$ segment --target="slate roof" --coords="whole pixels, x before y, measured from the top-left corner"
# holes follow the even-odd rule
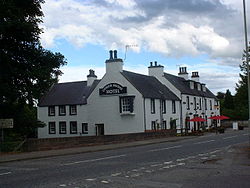
[[[171,83],[183,94],[187,94],[197,96],[202,96],[210,98],[216,98],[216,96],[207,88],[206,87],[206,92],[197,90],[198,89],[191,89],[189,85],[189,81],[177,76],[166,73],[164,73],[164,77]]]
[[[153,98],[169,100],[180,100],[176,95],[165,86],[158,80],[154,77],[135,73],[127,71],[124,71],[121,73],[145,98]]]
[[[60,83],[54,84],[50,90],[47,93],[40,101],[38,105],[38,106],[43,107],[41,106],[61,105],[70,105],[83,104],[87,104],[87,99],[88,97],[94,89],[99,82],[101,80],[95,80],[91,86],[87,86],[87,81]]]

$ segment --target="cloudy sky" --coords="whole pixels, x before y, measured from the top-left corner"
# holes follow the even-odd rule
[[[147,69],[150,61],[156,61],[165,67],[165,72],[171,73],[177,75],[179,66],[187,66],[188,72],[198,71],[200,76],[200,81],[206,83],[209,88],[215,93],[219,91],[225,92],[228,88],[234,93],[235,84],[238,80],[239,69],[244,43],[242,4],[242,0],[46,0],[42,7],[44,14],[44,22],[41,26],[45,32],[41,35],[42,45],[46,48],[53,51],[62,53],[68,61],[68,65],[62,68],[64,74],[60,78],[60,82],[85,80],[90,68],[95,70],[99,79],[105,74],[105,60],[109,58],[108,50],[117,48],[119,57],[125,59],[126,45],[131,45],[127,49],[126,58],[124,64],[124,69],[144,74],[147,74]],[[250,1],[245,0],[248,5]],[[246,14],[250,15],[250,11]]]

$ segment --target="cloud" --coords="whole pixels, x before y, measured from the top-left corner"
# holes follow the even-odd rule
[[[212,58],[239,58],[242,44],[240,32],[241,28],[238,19],[241,15],[239,9],[233,9],[230,5],[235,2],[225,4],[225,1],[213,0],[178,0],[174,1],[170,0],[147,0],[143,1],[125,0],[86,1],[66,0],[49,0],[42,6],[45,17],[42,25],[44,32],[41,36],[43,46],[50,47],[57,44],[57,39],[65,39],[70,43],[79,48],[87,44],[97,44],[109,48],[113,46],[124,49],[125,45],[132,44],[136,44],[140,47],[135,49],[138,51],[142,50],[160,53],[164,55],[173,57],[190,56],[194,56],[202,54],[207,54]]]

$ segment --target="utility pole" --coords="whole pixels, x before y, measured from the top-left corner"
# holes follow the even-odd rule
[[[247,29],[246,14],[246,9],[245,0],[243,0],[243,8],[244,20],[244,24],[245,40],[246,56],[247,72],[248,88],[248,109],[249,113],[248,120],[249,133],[250,131],[250,83],[249,68],[249,56],[248,58],[249,54],[248,55],[249,51],[248,43],[247,34]],[[250,135],[249,137],[249,143],[250,141]]]

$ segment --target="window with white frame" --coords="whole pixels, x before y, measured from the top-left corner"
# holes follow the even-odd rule
[[[70,124],[70,133],[73,134],[77,134],[77,121],[71,121]]]
[[[63,116],[66,115],[66,109],[65,105],[60,105],[59,108],[59,116]]]
[[[60,123],[59,121],[59,133],[62,134],[66,134],[67,133],[66,128],[66,122],[65,121],[61,121]]]
[[[123,96],[121,97],[120,98],[120,113],[133,113],[134,111],[134,100],[135,96]]]
[[[161,106],[163,115],[164,114],[166,113],[166,100],[161,100]]]
[[[155,99],[151,99],[151,114],[155,114]]]
[[[186,99],[187,110],[190,110],[190,103],[189,96],[187,96]]]
[[[48,126],[49,125],[48,127],[49,129],[49,134],[56,134],[56,123],[54,122],[49,122]]]
[[[82,134],[88,134],[88,123],[82,123]]]
[[[49,106],[48,109],[48,115],[51,116],[55,116],[55,106]]]
[[[71,115],[76,115],[77,113],[77,106],[75,105],[71,105],[69,106],[70,114]]]
[[[173,99],[172,101],[172,113],[175,114],[176,112],[176,103]]]
[[[194,97],[194,110],[198,109],[197,108],[196,97]]]

